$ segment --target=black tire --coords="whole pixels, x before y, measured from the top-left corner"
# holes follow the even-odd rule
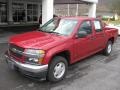
[[[50,64],[48,69],[47,80],[53,82],[57,82],[63,80],[66,75],[68,67],[68,63],[66,59],[65,58],[60,56],[55,56],[57,57],[54,57]],[[56,78],[54,74],[55,72],[55,67],[60,63],[64,63],[65,68],[64,75],[63,73],[62,77],[58,78]]]
[[[108,42],[105,49],[104,48],[103,53],[105,56],[109,56],[111,54],[112,50],[112,45],[113,45],[112,41],[108,41]],[[109,46],[111,46],[111,50],[109,52]]]

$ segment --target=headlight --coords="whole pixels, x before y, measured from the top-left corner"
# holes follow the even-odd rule
[[[45,51],[43,50],[38,50],[30,49],[26,49],[24,53],[27,58],[26,62],[32,64],[41,64],[41,62],[42,62],[45,55]]]
[[[45,51],[43,50],[38,50],[30,49],[26,49],[24,53],[26,55],[30,57],[39,57],[37,58],[42,57],[45,55]]]

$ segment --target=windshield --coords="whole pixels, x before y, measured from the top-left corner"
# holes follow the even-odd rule
[[[65,19],[59,19],[53,18],[55,19],[52,19],[46,23],[46,24],[41,27],[41,30],[45,32],[52,33],[54,33],[64,35],[70,35],[73,31],[78,22],[77,20]]]

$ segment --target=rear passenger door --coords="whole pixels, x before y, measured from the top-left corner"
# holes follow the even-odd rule
[[[94,20],[93,23],[95,31],[94,38],[95,38],[93,42],[94,51],[98,51],[98,50],[102,49],[105,44],[105,34],[103,29],[102,28],[102,24],[100,20]]]

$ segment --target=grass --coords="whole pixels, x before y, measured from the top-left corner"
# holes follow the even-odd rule
[[[120,20],[116,21],[110,21],[110,23],[116,25],[120,24]]]
[[[111,20],[109,21],[103,21],[106,22],[108,24],[120,25],[120,20],[115,21]]]

